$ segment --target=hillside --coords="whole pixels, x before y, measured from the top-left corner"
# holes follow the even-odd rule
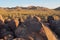
[[[55,10],[60,11],[60,7],[58,7],[53,10]]]
[[[43,7],[38,6],[34,6],[22,7],[17,6],[15,7],[10,7],[12,8],[6,7],[7,8],[0,7],[0,15],[4,16],[5,17],[9,16],[12,17],[20,17],[21,15],[25,16],[26,15],[38,15],[43,16],[54,15],[58,14],[59,16],[59,12],[56,12],[56,10],[51,9]]]

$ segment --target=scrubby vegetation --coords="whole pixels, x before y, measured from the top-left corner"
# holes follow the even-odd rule
[[[24,19],[27,17],[25,16],[32,15],[37,15],[44,19],[44,16],[46,19],[47,16],[52,15],[56,15],[60,16],[59,14],[60,12],[55,10],[56,9],[50,9],[42,7],[36,6],[38,7],[33,6],[25,7],[20,7],[16,6],[18,7],[6,8],[4,8],[0,7],[0,15],[2,15],[4,19],[5,18],[18,18],[22,17]]]
[[[21,40],[26,39],[26,40],[40,40],[41,39],[41,40],[56,40],[60,38],[60,31],[59,30],[60,30],[60,14],[59,14],[60,13],[58,10],[55,9],[48,9],[48,8],[44,8],[44,7],[35,7],[35,6],[29,6],[29,7],[12,7],[12,8],[0,8],[0,34],[1,36],[0,36],[0,39],[3,39],[6,40],[6,39],[8,40],[8,39],[11,40],[16,38],[19,39],[19,38],[23,38]],[[57,20],[59,20],[57,21]],[[2,34],[2,35],[1,34]],[[59,37],[59,38],[58,37]]]

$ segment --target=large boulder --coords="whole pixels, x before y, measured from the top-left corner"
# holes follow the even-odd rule
[[[17,38],[28,38],[25,40],[29,39],[36,40],[42,40],[40,39],[44,40],[48,40],[45,38],[47,38],[42,27],[42,24],[40,22],[40,18],[38,17],[35,18],[35,16],[31,16],[27,17],[27,19],[22,23],[24,24],[22,24],[15,30],[15,34]],[[38,35],[38,36],[37,37],[37,35]]]
[[[35,17],[31,16],[31,18],[29,15],[30,18],[24,22],[27,27],[27,28],[29,31],[30,32],[36,32],[40,31],[40,30],[42,26],[42,24],[40,22],[40,18],[38,17],[36,17],[34,16]]]

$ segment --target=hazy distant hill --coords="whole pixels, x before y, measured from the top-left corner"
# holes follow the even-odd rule
[[[53,10],[55,10],[60,11],[60,7],[58,7]]]
[[[4,10],[6,11],[10,10],[8,11],[14,10],[18,11],[25,10],[33,10],[31,11],[35,10],[38,11],[36,10],[41,11],[55,11],[51,9],[49,9],[44,7],[34,6],[23,7],[15,6],[17,7],[13,7],[9,8],[9,7],[4,8],[0,7],[0,10]]]

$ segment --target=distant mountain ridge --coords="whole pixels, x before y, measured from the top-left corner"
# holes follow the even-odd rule
[[[55,10],[59,11],[60,9],[60,7],[58,7],[53,10]]]
[[[6,10],[35,10],[46,11],[51,10],[49,11],[53,10],[48,8],[38,6],[34,6],[22,7],[17,6],[15,7],[10,7],[12,8],[6,7],[7,8],[0,7],[0,11],[1,9]]]
[[[0,9],[19,9],[17,8],[24,9],[36,9],[45,8],[43,7],[38,6],[34,6],[22,7],[17,6],[15,7],[10,7],[12,8],[6,7],[7,8],[0,7]]]

